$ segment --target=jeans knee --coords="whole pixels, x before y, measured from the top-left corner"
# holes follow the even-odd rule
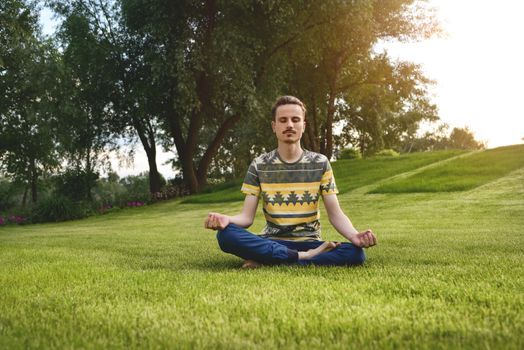
[[[234,233],[231,229],[231,225],[229,225],[221,231],[220,229],[217,233],[217,239],[219,246],[223,252],[228,252],[232,249],[229,249],[234,245],[235,237]]]
[[[347,244],[342,247],[345,249],[345,254],[346,258],[345,261],[347,265],[361,265],[365,262],[366,258],[365,254],[364,249],[361,248],[354,245],[350,243]]]
[[[355,265],[360,265],[364,263],[366,259],[366,255],[365,254],[364,249],[363,249],[359,247],[355,247],[355,253],[354,255],[351,263]]]

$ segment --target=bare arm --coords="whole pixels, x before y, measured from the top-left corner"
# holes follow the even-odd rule
[[[330,222],[340,234],[357,246],[366,248],[375,245],[377,240],[373,232],[369,230],[362,232],[357,231],[349,219],[343,212],[341,208],[336,194],[331,194],[329,195],[324,195],[323,200]]]
[[[222,214],[216,213],[209,213],[205,221],[205,228],[215,230],[219,229],[221,230],[231,223],[238,225],[238,226],[246,228],[252,225],[256,212],[258,204],[259,198],[253,195],[247,195],[244,201],[243,208],[241,213],[234,216],[230,216]]]

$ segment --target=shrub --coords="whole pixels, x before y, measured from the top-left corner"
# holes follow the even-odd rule
[[[375,154],[375,156],[380,157],[398,157],[399,155],[399,153],[392,149],[383,149]]]
[[[8,217],[8,221],[12,223],[19,224],[23,224],[28,222],[28,218],[24,216],[18,215],[11,215]]]
[[[361,153],[358,149],[352,148],[345,148],[340,151],[339,159],[361,159],[362,157]]]
[[[81,169],[67,169],[66,171],[55,178],[56,186],[56,192],[59,196],[71,198],[73,200],[82,200],[89,199],[91,190],[96,185],[96,181],[99,177],[98,173]]]
[[[13,188],[9,182],[2,180],[0,180],[0,211],[9,209],[13,204]]]
[[[75,202],[64,196],[59,195],[47,198],[38,203],[33,209],[32,216],[32,222],[54,222],[70,220],[87,217],[91,212],[90,208],[86,205],[79,202]]]
[[[98,180],[95,186],[92,190],[92,197],[95,203],[96,201],[98,207],[105,205],[116,204],[119,198],[126,195],[127,191],[125,186],[117,182],[102,180]]]

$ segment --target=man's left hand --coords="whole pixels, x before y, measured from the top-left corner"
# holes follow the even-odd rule
[[[377,239],[375,235],[372,231],[373,230],[368,229],[368,230],[352,235],[350,239],[353,244],[359,247],[363,248],[367,248],[373,246],[377,244]]]

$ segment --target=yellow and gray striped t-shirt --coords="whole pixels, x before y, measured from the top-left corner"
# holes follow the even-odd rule
[[[259,196],[263,199],[263,209],[266,220],[266,225],[261,235],[267,238],[291,240],[320,240],[320,225],[319,196],[338,193],[330,164],[327,158],[321,154],[304,150],[302,157],[294,163],[285,163],[279,156],[276,149],[256,158],[250,165],[241,189],[244,194]]]

